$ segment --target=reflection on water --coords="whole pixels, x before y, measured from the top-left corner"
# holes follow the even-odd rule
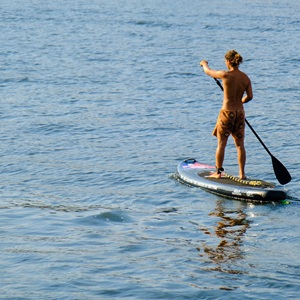
[[[199,228],[206,234],[218,238],[217,245],[209,245],[211,240],[202,243],[202,247],[197,248],[200,252],[200,256],[208,258],[210,262],[214,263],[216,266],[209,270],[215,270],[235,274],[242,273],[242,271],[232,269],[234,262],[243,259],[243,250],[242,252],[243,237],[250,224],[246,217],[247,217],[243,210],[245,208],[245,204],[241,204],[238,208],[232,209],[227,209],[225,206],[223,201],[218,201],[215,210],[208,215],[217,218],[216,225],[214,228],[214,232],[212,232],[206,228]]]

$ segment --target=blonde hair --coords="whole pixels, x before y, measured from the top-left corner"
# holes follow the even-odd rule
[[[228,51],[225,55],[225,59],[229,61],[230,65],[234,67],[236,66],[240,66],[238,65],[243,62],[243,58],[242,57],[239,53],[234,50],[232,50]]]

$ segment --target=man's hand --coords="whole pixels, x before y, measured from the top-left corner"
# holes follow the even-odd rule
[[[208,66],[208,62],[206,60],[202,60],[200,63],[200,65],[201,67]]]

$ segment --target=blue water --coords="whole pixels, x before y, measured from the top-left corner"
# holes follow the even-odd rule
[[[67,1],[3,0],[0,7],[0,86],[1,98],[0,121],[0,195],[1,199],[0,238],[1,299],[261,299],[299,299],[300,258],[299,253],[300,240],[299,135],[299,83],[300,1],[244,1],[156,1],[77,0]],[[212,79],[204,75],[198,64],[201,59],[208,60],[212,68],[224,69],[224,53],[235,48],[246,59],[241,67],[252,79],[254,100],[245,106],[248,120],[272,152],[289,170],[294,179],[287,186],[290,204],[257,205],[221,198],[181,184],[173,179],[177,164],[184,158],[194,157],[203,162],[213,164],[216,141],[211,135],[222,100],[221,91]],[[251,132],[247,129],[247,175],[276,182],[270,157]],[[229,173],[237,174],[235,146],[229,141],[224,166]]]

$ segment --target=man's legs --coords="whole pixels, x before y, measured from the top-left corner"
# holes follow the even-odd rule
[[[239,139],[235,138],[235,143],[237,150],[237,155],[239,167],[239,176],[241,179],[245,179],[246,177],[245,172],[246,154],[245,148],[244,145],[244,139]]]
[[[222,169],[225,156],[225,150],[228,138],[224,138],[218,137],[218,145],[216,151],[216,165],[217,171],[210,175],[209,177],[215,178],[219,178],[221,177],[221,173],[218,172],[218,169]]]

